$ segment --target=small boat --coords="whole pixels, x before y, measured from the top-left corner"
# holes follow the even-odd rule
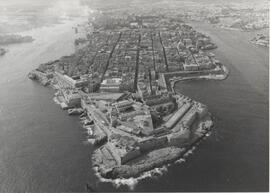
[[[94,142],[97,140],[93,139],[89,139],[87,140],[89,144],[90,143],[92,145],[93,145],[97,142]]]
[[[88,135],[92,136],[94,134],[92,128],[90,127],[88,127],[86,128]]]
[[[87,183],[86,184],[86,191],[89,192],[95,192],[94,188],[90,185]]]
[[[76,108],[72,109],[68,109],[68,114],[71,115],[80,115],[85,111],[83,109],[79,108]]]
[[[83,122],[85,126],[92,125],[93,125],[94,121],[93,123],[93,120],[84,120],[84,122]]]
[[[83,111],[80,116],[80,118],[84,118],[86,115],[87,117],[87,115],[86,111]]]

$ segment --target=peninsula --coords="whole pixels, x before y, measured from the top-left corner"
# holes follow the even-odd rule
[[[6,54],[7,52],[7,50],[3,48],[0,47],[0,56],[2,56]]]
[[[211,79],[222,80],[227,77],[228,71],[224,65],[219,62],[209,50],[217,48],[209,36],[196,31],[190,26],[183,22],[180,17],[169,15],[144,15],[103,13],[90,21],[89,34],[87,34],[87,42],[72,55],[63,57],[58,60],[42,64],[36,69],[29,73],[29,78],[39,81],[45,86],[50,85],[56,90],[55,99],[62,109],[67,110],[70,115],[79,115],[89,132],[90,140],[95,147],[92,157],[92,163],[96,170],[102,177],[111,179],[120,178],[138,177],[144,172],[175,161],[180,158],[209,132],[213,124],[213,119],[208,111],[207,106],[188,97],[174,91],[174,82],[192,79]]]
[[[13,44],[26,43],[34,41],[34,39],[30,36],[26,36],[11,34],[0,34],[0,45],[6,45]]]

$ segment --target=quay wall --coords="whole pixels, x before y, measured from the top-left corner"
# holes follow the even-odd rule
[[[193,76],[198,76],[205,75],[214,74],[218,74],[222,73],[222,69],[218,70],[211,70],[195,71],[183,71],[169,72],[163,73],[165,78],[172,78],[174,76],[188,77]]]
[[[223,80],[227,78],[229,73],[229,71],[224,65],[220,64],[220,69],[205,70],[193,71],[180,71],[168,72],[160,73],[159,83],[160,83],[162,87],[165,86],[166,86],[167,90],[173,91],[174,92],[173,88],[175,82],[182,80],[182,79],[171,81],[173,80],[169,80],[174,77],[179,78],[183,78],[183,80],[188,79],[197,79],[195,78],[202,79],[198,76],[204,76],[219,75],[222,77],[210,77],[210,79],[214,79]]]

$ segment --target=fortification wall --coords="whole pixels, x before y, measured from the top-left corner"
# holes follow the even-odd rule
[[[131,150],[125,154],[125,155],[121,157],[121,164],[123,164],[135,158],[140,156],[141,154],[141,152],[139,148],[138,148]]]
[[[168,145],[168,141],[167,137],[162,137],[158,138],[151,138],[147,140],[143,141],[140,142],[139,145],[141,152],[145,152],[150,151],[154,149],[165,147]]]
[[[190,109],[191,105],[190,103],[187,103],[182,106],[180,108],[165,124],[165,127],[169,129],[170,129],[183,117],[186,112]]]

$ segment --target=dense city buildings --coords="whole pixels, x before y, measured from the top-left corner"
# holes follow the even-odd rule
[[[174,82],[189,79],[214,79],[221,80],[227,78],[228,70],[215,57],[209,50],[217,48],[210,37],[198,32],[178,18],[170,16],[124,14],[120,16],[105,11],[90,22],[90,29],[85,40],[76,43],[77,47],[81,43],[81,48],[77,50],[75,54],[63,57],[58,60],[41,65],[29,74],[30,78],[39,80],[43,85],[50,85],[56,89],[55,99],[63,109],[67,109],[70,115],[80,114],[92,138],[91,142],[96,148],[92,161],[98,172],[103,178],[125,178],[138,176],[144,172],[176,160],[210,131],[213,125],[213,121],[206,106],[183,95],[174,91]]]

